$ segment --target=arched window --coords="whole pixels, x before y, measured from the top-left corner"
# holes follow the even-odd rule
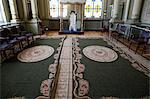
[[[102,9],[102,0],[86,0],[85,9],[85,15],[83,15],[87,18],[100,18],[101,17]]]
[[[60,0],[50,0],[50,16],[55,17],[59,17],[60,15]],[[63,17],[66,17],[67,15],[67,5],[63,5]]]

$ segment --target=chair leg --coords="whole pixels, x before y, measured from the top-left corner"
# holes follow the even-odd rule
[[[24,39],[22,41],[21,39],[21,44],[22,48],[24,48],[23,41],[27,41]]]
[[[15,55],[15,48],[13,46],[12,50],[14,55]]]
[[[135,52],[136,54],[140,46],[138,43],[138,45],[136,49]]]
[[[22,40],[21,42],[20,40],[19,45],[20,50],[22,50]]]
[[[125,46],[126,45],[125,42],[125,38],[124,36],[122,42]]]
[[[115,35],[116,42],[117,41],[119,41],[119,35]]]
[[[142,55],[143,55],[146,49],[146,46],[144,46],[142,50]]]
[[[3,52],[4,56],[6,59],[7,60],[8,59],[7,56],[5,49]]]
[[[30,44],[30,40],[28,36],[27,39],[28,47]]]
[[[32,35],[32,43],[34,43],[34,37]]]
[[[130,42],[129,45],[129,49],[131,49],[132,42]]]
[[[3,60],[3,51],[0,51],[0,53],[1,57],[0,55],[1,61],[0,61],[2,64]]]

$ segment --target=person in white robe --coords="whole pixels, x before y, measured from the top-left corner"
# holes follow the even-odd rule
[[[71,11],[70,16],[70,22],[69,31],[73,31],[71,30],[76,31],[77,31],[76,26],[76,16],[75,11]]]

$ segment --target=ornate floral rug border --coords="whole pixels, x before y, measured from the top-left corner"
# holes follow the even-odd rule
[[[51,95],[52,88],[54,84],[53,85],[53,81],[56,75],[58,63],[58,59],[60,54],[61,54],[61,47],[63,44],[63,42],[65,38],[62,38],[60,44],[59,42],[59,47],[57,49],[57,53],[54,54],[54,63],[49,65],[48,69],[49,73],[49,78],[43,81],[42,82],[40,88],[40,92],[41,92],[43,96],[39,96],[35,99],[49,99]]]
[[[78,40],[77,38],[73,38],[73,54],[72,52],[73,56],[73,82],[74,80],[73,87],[74,87],[73,92],[74,97],[78,99],[92,99],[86,94],[88,94],[89,88],[89,82],[83,78],[83,73],[85,69],[85,67],[83,63],[82,65],[80,61],[82,57],[81,53],[80,55],[80,51],[81,49],[77,46],[79,45]]]

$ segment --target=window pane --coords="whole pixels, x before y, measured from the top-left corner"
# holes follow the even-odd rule
[[[67,5],[63,5],[63,17],[67,17]],[[61,8],[60,10],[60,4],[59,7],[59,17],[60,15]]]
[[[102,1],[100,0],[95,0],[94,3],[94,8],[93,15],[96,19],[97,18],[101,16],[102,5]]]
[[[59,17],[60,15],[60,0],[50,0],[50,16],[55,17]],[[67,15],[67,8],[68,6],[67,5],[63,5],[63,17],[66,17]]]
[[[0,22],[1,24],[4,20],[3,21],[3,17],[2,14],[3,16],[2,11],[2,7],[1,9],[2,5],[2,1],[0,1]]]
[[[85,17],[90,17],[99,18],[101,16],[102,10],[102,0],[86,0],[85,9]]]
[[[59,1],[57,0],[50,0],[50,16],[54,17],[58,17],[59,15],[59,11],[58,13],[59,7]]]
[[[91,0],[87,0],[85,6],[85,17],[92,17],[93,5],[93,1]]]
[[[2,12],[0,8],[0,22],[3,22]]]
[[[67,17],[67,5],[63,5],[63,17]]]

